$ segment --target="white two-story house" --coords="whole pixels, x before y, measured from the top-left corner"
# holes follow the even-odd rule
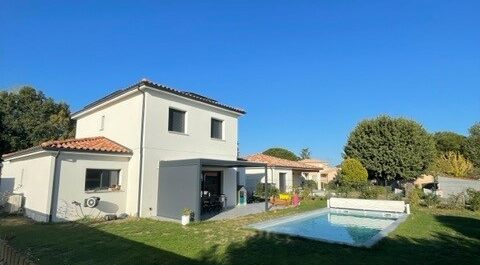
[[[123,214],[144,217],[159,216],[176,219],[180,218],[182,209],[189,208],[195,213],[195,218],[199,219],[206,207],[215,197],[225,207],[234,207],[238,202],[238,187],[245,184],[244,167],[264,167],[264,164],[237,160],[238,120],[245,112],[240,109],[228,106],[206,97],[194,93],[181,91],[142,79],[139,83],[113,93],[90,104],[71,116],[76,122],[76,139],[46,142],[36,147],[5,155],[0,183],[0,192],[22,194],[24,198],[23,207],[27,216],[39,221],[56,221],[75,220],[87,216],[94,217],[109,214]],[[86,204],[87,198],[96,198],[97,204],[92,207]]]

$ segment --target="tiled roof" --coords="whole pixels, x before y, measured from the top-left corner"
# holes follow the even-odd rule
[[[327,163],[327,161],[316,159],[302,159],[304,160],[299,160],[299,162],[304,163]]]
[[[141,81],[126,88],[118,90],[104,97],[89,104],[79,111],[71,115],[74,116],[81,112],[85,111],[106,101],[114,98],[132,90],[137,89],[142,86],[146,86],[151,88],[160,90],[187,98],[201,102],[218,107],[232,111],[242,114],[246,114],[245,110],[220,103],[213,99],[191,92],[178,90],[161,84],[155,83],[151,81],[146,79],[142,79]]]
[[[131,154],[132,152],[131,150],[103,136],[95,137],[73,139],[59,140],[53,141],[49,141],[42,143],[38,146],[16,152],[3,155],[3,158],[6,158],[31,152],[42,150],[49,150],[72,151],[99,152],[112,153]]]
[[[321,168],[303,163],[297,161],[293,161],[279,158],[263,154],[254,154],[256,155],[249,156],[246,158],[248,161],[265,163],[270,167],[280,167],[296,169],[311,170],[320,170]]]

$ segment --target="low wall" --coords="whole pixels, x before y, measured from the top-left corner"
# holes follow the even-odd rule
[[[454,194],[457,194],[464,191],[469,188],[472,188],[476,190],[480,190],[480,180],[474,180],[462,179],[454,178],[442,177],[438,177],[438,181],[439,189],[441,189],[443,194],[443,196],[447,197]]]
[[[10,246],[8,244],[6,241],[0,240],[0,264],[5,265],[36,265],[35,263],[29,260],[23,255],[18,252]]]

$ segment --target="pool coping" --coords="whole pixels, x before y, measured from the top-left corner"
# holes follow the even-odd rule
[[[271,232],[262,230],[268,227],[291,221],[295,221],[309,217],[315,215],[321,214],[327,212],[331,212],[331,209],[327,208],[320,209],[306,212],[273,219],[260,222],[248,225],[247,228],[249,228],[263,232],[269,234],[277,234],[301,238],[334,244],[346,245],[356,247],[361,247],[370,248],[384,238],[388,236],[388,234],[392,232],[402,223],[407,219],[408,215],[404,213],[400,213],[398,218],[390,225],[383,229],[370,239],[363,243],[351,243],[332,240],[312,237],[308,236],[291,233]]]

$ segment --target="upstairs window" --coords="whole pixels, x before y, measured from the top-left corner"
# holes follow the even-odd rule
[[[98,190],[106,190],[109,188],[113,188],[118,187],[119,183],[119,174],[120,170],[115,170],[93,169],[86,169],[85,191]]]
[[[221,120],[216,119],[212,118],[211,121],[211,138],[216,139],[223,139],[223,121]]]
[[[104,130],[105,124],[105,115],[102,115],[100,118],[100,123],[99,130],[102,131]]]
[[[186,133],[185,126],[185,118],[186,112],[170,108],[169,111],[169,117],[168,130],[172,132]]]

